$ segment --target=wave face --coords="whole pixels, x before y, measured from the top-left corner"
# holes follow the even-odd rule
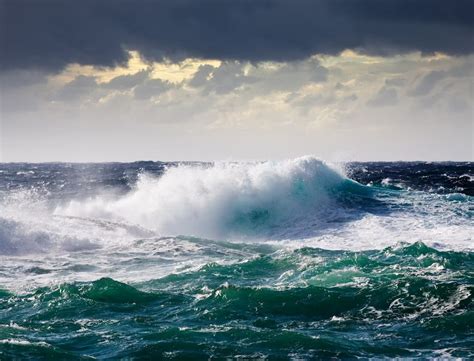
[[[279,162],[241,163],[172,163],[150,162],[97,164],[0,164],[0,359],[76,359],[90,357],[100,359],[251,359],[378,358],[393,357],[424,358],[474,358],[473,342],[474,246],[474,165],[470,163],[351,163],[335,167],[312,156]]]
[[[181,234],[212,238],[223,238],[244,236],[249,234],[274,238],[304,236],[295,224],[300,224],[304,227],[312,223],[314,231],[332,219],[347,217],[343,208],[353,198],[369,197],[371,190],[348,179],[340,172],[317,159],[308,157],[277,163],[268,162],[253,164],[219,164],[212,166],[183,166],[170,168],[160,177],[141,175],[133,191],[117,199],[100,196],[84,202],[72,201],[66,206],[57,208],[56,213],[64,215],[114,220],[138,224],[166,235]]]

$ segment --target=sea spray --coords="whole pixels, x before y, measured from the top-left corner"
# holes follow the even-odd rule
[[[56,214],[117,220],[141,225],[154,230],[161,234],[184,234],[210,238],[235,237],[241,235],[266,236],[275,237],[276,233],[296,221],[323,225],[332,219],[345,217],[343,200],[348,200],[352,196],[369,196],[370,190],[348,179],[339,171],[322,161],[312,157],[304,157],[282,162],[267,162],[247,164],[231,163],[217,164],[210,166],[193,166],[185,165],[167,169],[165,173],[159,177],[141,174],[134,190],[118,199],[99,196],[87,201],[73,201],[56,209]]]

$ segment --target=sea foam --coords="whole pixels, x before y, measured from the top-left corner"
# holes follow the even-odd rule
[[[335,203],[339,199],[361,191],[365,188],[348,179],[341,171],[314,157],[305,157],[281,162],[245,163],[223,163],[210,166],[184,165],[167,169],[160,178],[142,173],[134,190],[123,196],[116,198],[100,196],[84,201],[73,201],[56,209],[55,214],[123,221],[138,224],[163,234],[182,234],[213,238],[258,234],[275,237],[280,232],[290,232],[295,229],[290,225],[302,221],[316,229],[331,219],[344,217],[340,209]]]
[[[155,172],[134,170],[139,180],[132,179],[125,190],[96,186],[93,197],[87,188],[82,188],[66,179],[63,183],[70,187],[68,191],[50,191],[37,186],[23,187],[0,193],[0,255],[88,251],[96,248],[133,250],[136,241],[148,239],[157,244],[160,237],[170,237],[177,240],[191,236],[205,240],[257,242],[288,248],[312,247],[355,250],[378,249],[400,243],[422,242],[440,249],[473,249],[472,200],[470,196],[456,193],[440,194],[380,186],[364,186],[348,178],[343,170],[311,156],[278,162],[194,164],[172,164]],[[114,171],[113,180],[119,179],[122,173]]]

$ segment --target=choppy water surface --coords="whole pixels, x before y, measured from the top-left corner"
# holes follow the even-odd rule
[[[209,164],[148,162],[96,164],[0,164],[0,359],[224,359],[229,358],[278,359],[402,357],[474,357],[474,220],[474,165],[470,163],[355,163],[333,166],[309,156],[283,162]]]

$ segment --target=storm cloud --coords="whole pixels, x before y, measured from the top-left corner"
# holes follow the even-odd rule
[[[71,63],[100,66],[112,66],[125,63],[128,57],[128,50],[137,50],[147,60],[159,61],[165,58],[177,61],[189,57],[245,61],[288,61],[302,59],[314,54],[337,54],[346,49],[353,49],[366,54],[386,55],[417,51],[424,53],[441,52],[452,55],[465,55],[474,51],[474,2],[469,0],[321,0],[317,1],[289,0],[157,0],[116,1],[108,0],[47,0],[43,1],[23,0],[0,0],[0,68],[4,70],[23,69],[40,69],[55,73]]]

